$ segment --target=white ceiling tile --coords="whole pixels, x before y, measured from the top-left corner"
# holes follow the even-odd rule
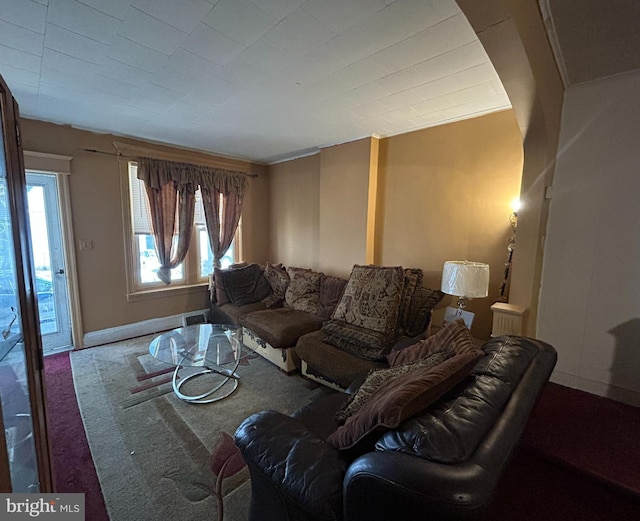
[[[430,114],[453,106],[453,102],[446,94],[444,95],[416,103],[411,106],[418,112],[423,115]]]
[[[63,54],[95,64],[105,64],[105,54],[110,46],[97,40],[76,33],[55,25],[48,24],[44,42],[44,47]]]
[[[212,4],[204,0],[182,0],[179,2],[172,0],[134,0],[130,5],[153,17],[186,33],[191,33],[197,26],[200,22],[213,8]]]
[[[504,109],[509,107],[508,100],[506,104],[503,96],[499,95],[495,95],[481,100],[475,100],[465,104],[456,105],[450,108],[444,109],[441,111],[448,119],[458,118],[462,118],[484,114]]]
[[[353,101],[359,105],[382,99],[390,93],[375,83],[369,83],[345,93],[345,97]]]
[[[182,44],[183,48],[199,56],[217,64],[223,65],[228,63],[242,52],[245,47],[239,43],[229,38],[220,32],[201,22],[196,29],[188,36]]]
[[[65,54],[59,52],[51,49],[45,48],[43,56],[43,75],[45,69],[49,69],[61,74],[67,74],[76,77],[85,77],[89,75],[97,73],[100,69],[99,65]]]
[[[425,77],[424,73],[418,73],[412,66],[407,68],[382,77],[378,80],[378,84],[387,90],[392,93],[402,91],[415,86],[425,83]]]
[[[306,54],[334,37],[335,33],[320,23],[308,13],[299,7],[266,33],[267,37],[279,45],[285,48],[299,56]]]
[[[124,20],[118,30],[118,34],[137,43],[158,51],[166,55],[170,55],[177,49],[187,36],[187,34],[166,23],[155,18],[137,9],[130,8],[127,12]]]
[[[380,114],[382,118],[392,123],[401,122],[412,119],[411,118],[420,116],[420,113],[411,107],[402,107],[397,109]]]
[[[42,56],[42,48],[44,39],[43,34],[35,32],[20,26],[0,20],[0,45],[7,47],[12,47],[23,52],[38,56]]]
[[[452,91],[462,90],[465,86],[452,77],[442,77],[438,79],[412,88],[412,90],[415,92],[421,97],[426,100],[434,99],[447,94]]]
[[[474,42],[452,50],[414,66],[414,69],[419,73],[433,80],[452,75],[456,73],[489,61],[485,51],[480,42]]]
[[[360,118],[368,118],[376,116],[379,116],[384,113],[389,111],[389,107],[381,101],[374,101],[369,103],[363,104],[350,109],[349,108],[349,112]]]
[[[443,21],[404,40],[388,47],[375,55],[377,61],[390,71],[397,71],[435,57],[476,40],[475,34],[464,16],[460,14]]]
[[[87,5],[98,11],[102,12],[119,20],[123,20],[131,3],[131,0],[80,0],[82,3]],[[50,0],[54,2],[58,0]]]
[[[268,69],[274,71],[280,70],[291,63],[294,59],[296,55],[283,48],[265,37],[258,40],[250,45],[237,55],[238,59],[262,69]]]
[[[454,74],[453,77],[462,84],[470,86],[481,83],[496,81],[500,84],[498,76],[491,62],[486,62],[476,66]]]
[[[455,105],[459,105],[472,102],[475,100],[492,97],[496,94],[489,83],[485,83],[478,85],[447,94],[447,96]]]
[[[264,69],[235,58],[234,60],[222,66],[217,69],[218,77],[238,86],[250,86],[254,84],[261,84],[263,79],[267,74]]]
[[[73,0],[51,0],[47,14],[47,23],[59,26],[81,35],[85,36],[109,45],[121,22],[117,19],[84,4]]]
[[[47,12],[47,8],[41,4],[30,0],[2,0],[2,7],[0,10],[0,19],[10,23],[32,31],[38,34],[44,34]]]
[[[385,2],[381,0],[357,0],[349,2],[345,2],[342,0],[307,0],[304,4],[303,9],[308,12],[326,26],[336,33],[340,33],[360,22],[386,6]]]
[[[304,0],[250,0],[253,4],[259,7],[264,11],[279,20],[281,20],[304,3]]]
[[[436,111],[431,113],[422,115],[411,119],[411,121],[416,127],[421,128],[432,126],[436,125],[441,124],[442,121],[446,119],[445,115],[441,112]]]
[[[278,19],[270,15],[255,5],[245,0],[221,0],[209,13],[203,20],[206,24],[232,39],[247,46],[256,41],[270,29],[278,23]]]
[[[413,104],[421,102],[422,98],[412,90],[408,89],[408,90],[403,91],[387,96],[382,99],[382,103],[390,109],[393,110],[413,105]]]
[[[136,43],[124,37],[118,36],[108,48],[106,56],[115,61],[129,65],[132,67],[154,73],[162,69],[168,60],[168,56],[156,50]]]
[[[3,64],[1,68],[3,78],[7,83],[14,95],[17,89],[32,91],[37,93],[37,89],[40,79],[39,71],[37,72],[30,71],[9,65]]]

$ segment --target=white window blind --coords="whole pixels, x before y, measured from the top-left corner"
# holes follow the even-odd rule
[[[137,164],[134,162],[129,162],[129,180],[131,207],[132,225],[134,234],[152,235],[152,229],[149,205],[144,182],[137,178]],[[195,211],[194,224],[199,229],[206,229],[206,223],[202,198],[199,188],[195,194]]]

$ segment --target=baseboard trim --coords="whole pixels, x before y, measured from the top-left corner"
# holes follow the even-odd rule
[[[91,347],[156,333],[182,327],[184,319],[200,313],[207,313],[207,309],[203,309],[181,314],[158,318],[151,319],[135,323],[85,333],[83,336],[83,348]]]
[[[561,371],[555,370],[551,376],[550,381],[568,387],[584,391],[599,396],[609,398],[616,401],[637,407],[640,407],[640,392],[633,390],[624,388],[606,383],[593,380]]]

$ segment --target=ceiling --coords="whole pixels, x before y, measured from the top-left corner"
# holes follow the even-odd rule
[[[319,148],[372,135],[384,137],[510,108],[509,99],[481,44],[454,0],[0,0],[0,72],[12,90],[25,117],[269,163],[314,152]],[[640,68],[640,1],[632,0],[539,0],[560,71],[567,86]]]
[[[23,117],[70,125],[79,128],[134,137],[268,163],[314,152],[317,148],[373,135],[383,137],[510,108],[510,103],[498,77],[477,37],[454,0],[0,0],[0,71],[17,100]]]

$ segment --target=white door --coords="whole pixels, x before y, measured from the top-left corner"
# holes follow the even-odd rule
[[[26,172],[29,215],[34,261],[36,273],[36,285],[43,350],[44,354],[49,354],[57,350],[72,348],[72,341],[68,287],[65,267],[64,252],[58,195],[57,176],[53,174]]]

